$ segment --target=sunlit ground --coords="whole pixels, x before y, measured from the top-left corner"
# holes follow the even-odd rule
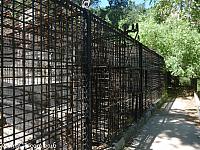
[[[139,132],[137,136],[133,137],[129,144],[131,144],[124,149],[127,150],[196,150],[200,149],[200,122],[197,116],[196,106],[193,97],[178,97],[173,101],[169,103],[160,111],[155,114]]]

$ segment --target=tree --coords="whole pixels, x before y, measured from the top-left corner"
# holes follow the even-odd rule
[[[156,49],[165,59],[167,70],[171,72],[173,75],[178,76],[192,77],[196,77],[200,76],[200,65],[199,67],[200,61],[200,34],[190,26],[190,23],[186,20],[177,19],[174,17],[168,17],[165,21],[165,22],[160,23],[156,23],[152,14],[151,14],[146,17],[146,20],[140,23],[141,30],[140,35],[142,43],[143,43],[152,48],[152,49]]]
[[[123,7],[127,7],[128,5],[128,0],[108,0],[110,7],[115,7],[116,8]]]
[[[119,23],[119,27],[122,28],[123,25],[126,24],[127,24],[130,28],[132,24],[135,23],[139,22],[142,15],[145,14],[146,10],[144,4],[142,4],[136,5],[135,2],[131,1],[130,1],[128,6],[125,10],[125,16],[124,14],[123,19],[121,19]]]
[[[132,14],[136,14],[135,11],[136,6],[135,3],[130,0],[108,0],[108,1],[110,5],[105,8],[103,8],[97,9],[92,12],[94,12],[99,16],[105,20],[109,22],[114,26],[117,27],[121,26],[121,21],[130,18],[133,20]]]
[[[177,17],[179,19],[185,19],[189,21],[192,26],[198,29],[198,32],[200,32],[200,17],[199,13],[200,9],[200,1],[196,0],[162,0],[158,1],[154,0],[155,4],[155,19],[159,24],[167,19],[167,17],[172,16],[172,15]]]

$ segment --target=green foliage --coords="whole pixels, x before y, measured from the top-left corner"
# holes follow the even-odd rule
[[[155,11],[154,18],[156,22],[160,23],[166,20],[169,15],[171,14],[173,6],[173,2],[172,4],[170,1],[160,1],[155,7]]]
[[[111,8],[112,7],[118,8],[121,7],[127,7],[128,5],[128,0],[108,0],[108,2]]]
[[[130,0],[124,0],[119,3],[118,1],[114,2],[115,1],[110,2],[113,3],[109,6],[105,8],[102,8],[92,9],[92,11],[103,19],[109,22],[116,27],[120,27],[124,24],[126,23],[126,24],[130,25],[136,22],[138,22],[139,18],[139,16],[145,12],[145,8],[143,4],[139,5],[136,5],[134,1]]]
[[[178,80],[180,80],[180,85],[183,86],[191,86],[191,82],[190,78],[184,77],[182,77]]]
[[[164,21],[170,16],[175,16],[178,18],[180,18],[188,20],[192,26],[198,29],[198,32],[200,32],[200,1],[196,0],[157,0],[155,7],[155,12],[154,16],[157,23],[160,23]]]
[[[99,16],[100,17],[113,25],[113,26],[118,27],[119,25],[120,20],[122,19],[125,13],[124,9],[122,8],[113,8],[108,7],[104,8],[92,9],[92,12]]]
[[[131,27],[132,24],[135,23],[139,22],[140,18],[146,11],[144,4],[136,5],[134,1],[133,3],[132,0],[129,4],[129,5],[125,11],[125,13],[123,19],[122,18],[119,22],[119,27],[122,28],[122,25],[125,24],[129,25]]]
[[[198,79],[197,82],[197,91],[199,91],[200,93],[200,79]],[[199,95],[200,97],[200,94]]]
[[[151,16],[147,16],[145,21],[141,22],[140,25],[141,30],[140,35],[142,42],[148,46],[152,48],[157,50],[165,59],[167,70],[169,70],[173,75],[177,76],[196,77],[200,75],[200,35],[196,30],[192,29],[187,21],[179,19],[175,19],[174,17],[168,17],[168,18],[165,22],[158,24]]]
[[[114,7],[115,6],[109,6],[105,8],[103,8],[93,9],[92,11],[103,19],[112,24],[113,26],[118,27],[119,27],[119,23],[121,19],[122,20],[127,12],[127,10],[126,12],[127,8],[120,6],[122,7],[118,6]]]
[[[198,0],[194,1],[192,8],[194,9],[191,9],[191,23],[196,29],[197,27],[197,29],[200,34],[200,1],[196,1]]]

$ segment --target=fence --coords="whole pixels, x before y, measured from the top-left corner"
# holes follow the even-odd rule
[[[154,100],[158,99],[161,95],[164,84],[164,77],[163,70],[164,62],[163,58],[137,41],[126,35],[120,30],[114,28],[107,23],[96,16],[69,1],[37,0],[28,1],[22,0],[10,1],[12,0],[1,0],[0,9],[1,13],[0,24],[0,45],[1,49],[0,56],[0,108],[1,112],[0,127],[0,142],[4,149],[12,147],[17,148],[33,149],[37,146],[35,149],[47,149],[52,146],[58,149],[95,149],[103,143],[109,143],[113,137],[118,134],[126,127],[139,119],[142,115],[151,105]]]

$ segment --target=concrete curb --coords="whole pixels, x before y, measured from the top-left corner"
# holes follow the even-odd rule
[[[196,105],[197,110],[199,119],[200,119],[200,100],[197,94],[195,92],[194,94],[194,98]]]
[[[156,105],[153,105],[153,106],[149,108],[149,110],[143,115],[144,116],[139,119],[141,120],[138,120],[138,122],[130,126],[123,132],[120,140],[112,144],[112,147],[106,150],[122,150],[125,146],[125,144],[129,141],[132,136],[136,134],[149,119],[152,116],[156,109]]]

